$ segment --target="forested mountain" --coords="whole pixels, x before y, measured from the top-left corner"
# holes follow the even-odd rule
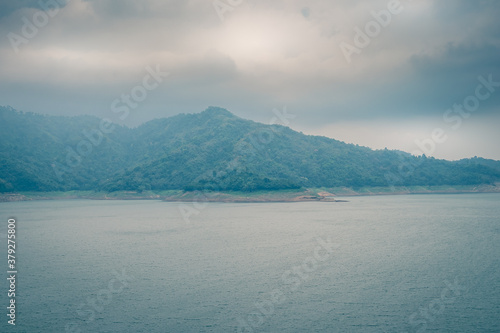
[[[454,162],[424,157],[416,157],[400,151],[374,150],[324,137],[304,135],[281,125],[266,125],[239,118],[224,109],[212,107],[199,114],[182,114],[169,118],[153,120],[133,129],[109,123],[92,116],[62,117],[19,112],[7,107],[0,107],[0,192],[27,191],[94,190],[106,191],[131,190],[135,191],[176,189],[193,190],[236,190],[249,191],[266,189],[270,190],[305,187],[335,187],[441,185],[491,184],[500,181],[500,162],[478,158],[468,159]]]

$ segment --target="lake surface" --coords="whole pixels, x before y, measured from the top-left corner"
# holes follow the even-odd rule
[[[326,332],[500,332],[500,194],[464,194],[361,197],[348,198],[346,203],[309,202],[297,203],[222,204],[216,203],[194,207],[189,203],[181,205],[184,214],[197,213],[184,220],[178,204],[155,201],[101,201],[79,200],[0,203],[2,224],[0,245],[5,277],[7,262],[7,219],[15,216],[17,225],[16,327],[7,324],[8,286],[6,279],[1,285],[1,332]]]

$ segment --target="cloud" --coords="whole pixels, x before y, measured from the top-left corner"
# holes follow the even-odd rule
[[[7,16],[20,9],[27,8],[39,8],[39,1],[37,0],[19,0],[15,1],[4,1],[0,2],[0,19]],[[59,2],[57,5],[60,6]]]

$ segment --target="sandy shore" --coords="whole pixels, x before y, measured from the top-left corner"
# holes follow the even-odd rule
[[[0,193],[0,202],[43,200],[60,200],[79,199],[102,200],[160,200],[168,202],[226,202],[245,203],[268,202],[346,202],[337,198],[355,196],[394,195],[425,194],[450,194],[473,193],[500,193],[500,184],[493,185],[449,186],[425,186],[403,187],[365,187],[356,189],[343,187],[333,188],[272,191],[248,192],[204,192],[198,191],[188,192],[179,190],[163,191],[150,191],[138,192],[132,191],[108,192],[80,191],[58,192],[31,192],[9,193]]]

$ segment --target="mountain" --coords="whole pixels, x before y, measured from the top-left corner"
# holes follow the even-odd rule
[[[265,125],[237,117],[224,109],[212,107],[198,114],[181,114],[173,117],[153,120],[133,129],[113,124],[92,116],[63,117],[20,112],[8,107],[0,107],[0,192],[88,190],[110,191],[127,190],[233,190],[244,191],[290,189],[304,187],[418,186],[493,184],[500,181],[500,162],[478,158],[453,162],[423,156],[417,157],[400,151],[388,150],[374,150],[324,137],[305,135],[280,125]]]

